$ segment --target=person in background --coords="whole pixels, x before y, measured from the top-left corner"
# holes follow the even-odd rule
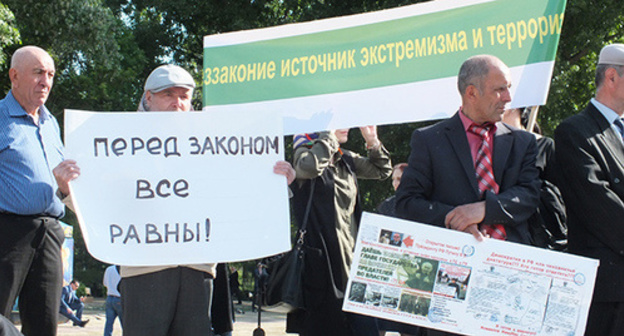
[[[240,289],[239,275],[237,270],[234,266],[230,266],[229,284],[232,295],[237,298],[239,306],[240,305],[242,304],[242,293]]]
[[[555,131],[556,157],[561,181],[559,185],[565,201],[568,218],[568,252],[600,260],[592,301],[590,306],[585,335],[615,336],[621,335],[624,328],[624,227],[622,220],[624,215],[624,143],[622,138],[624,107],[624,44],[612,44],[604,47],[599,55],[595,78],[596,91],[595,96],[581,112],[562,121]]]
[[[121,266],[111,265],[105,271],[103,279],[103,284],[107,290],[107,296],[105,306],[106,320],[104,332],[104,336],[111,336],[115,319],[119,318],[120,325],[123,327],[121,296],[118,286],[121,279],[119,272]]]
[[[69,194],[69,181],[78,177],[80,171],[75,162],[64,158],[59,126],[55,118],[44,105],[51,91],[55,74],[55,63],[46,51],[36,46],[23,46],[12,55],[9,73],[11,89],[0,104],[0,314],[9,317],[17,297],[23,334],[41,336],[56,335],[62,283],[62,267],[61,248],[64,238],[64,233],[58,221],[65,213],[63,202]]]
[[[307,232],[304,238],[306,246],[322,251],[319,255],[307,254],[303,278],[305,309],[288,314],[286,331],[308,336],[320,336],[379,335],[375,319],[342,311],[342,304],[352,260],[355,241],[361,214],[357,182],[357,178],[382,180],[391,176],[392,168],[389,154],[378,138],[376,126],[360,127],[369,156],[361,156],[340,146],[348,141],[349,129],[336,130],[311,134],[295,135],[294,140],[294,166],[296,173],[296,181],[291,185],[294,195],[292,199],[296,219],[300,227],[307,220]],[[307,218],[304,218],[310,201],[310,210]]]
[[[60,303],[59,313],[67,318],[72,321],[74,326],[84,327],[90,320],[82,320],[82,315],[84,308],[83,298],[78,298],[75,292],[80,286],[79,282],[75,280],[72,280],[69,285],[62,288],[62,291]]]
[[[387,216],[396,217],[396,195],[392,195],[381,203],[377,208],[377,212]],[[394,165],[392,172],[392,185],[395,192],[400,184],[401,178],[406,167],[407,167],[407,163],[401,163]]]
[[[252,313],[256,308],[260,308],[260,304],[262,299],[261,296],[264,292],[264,287],[269,276],[266,265],[260,262],[259,262],[253,272],[254,280],[254,292],[252,304]]]
[[[535,136],[538,150],[536,164],[539,171],[539,177],[541,182],[540,193],[540,202],[536,212],[529,218],[528,223],[533,245],[540,247],[562,251],[566,249],[567,245],[567,220],[565,206],[562,195],[557,185],[557,178],[555,154],[555,144],[553,139],[542,135],[541,129],[536,122],[531,133]],[[518,129],[527,130],[529,118],[529,109],[520,108],[506,110],[502,118],[503,122]]]

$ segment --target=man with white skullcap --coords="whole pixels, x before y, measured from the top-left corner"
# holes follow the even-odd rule
[[[563,121],[555,131],[556,158],[562,179],[560,185],[568,214],[569,252],[601,260],[591,306],[585,335],[621,335],[624,328],[624,144],[623,140],[624,126],[621,119],[624,113],[624,44],[612,44],[603,48],[600,54],[595,76],[596,90],[595,96],[583,111]]]

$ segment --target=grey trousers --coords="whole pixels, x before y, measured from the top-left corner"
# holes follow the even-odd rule
[[[205,280],[206,273],[186,267],[181,266],[147,274],[124,278],[120,281],[123,321],[123,336],[130,336],[175,336],[200,336],[212,335],[209,308],[212,284],[206,287]]]

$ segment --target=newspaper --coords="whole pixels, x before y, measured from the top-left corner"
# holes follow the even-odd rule
[[[490,239],[479,242],[470,234],[368,213],[362,218],[343,310],[465,335],[535,335],[562,336],[583,335],[599,261],[582,257],[519,244]]]

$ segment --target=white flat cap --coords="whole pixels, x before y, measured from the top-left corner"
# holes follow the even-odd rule
[[[169,64],[160,66],[153,70],[146,80],[144,87],[145,91],[150,91],[155,93],[173,87],[184,87],[190,89],[195,89],[195,83],[192,76],[184,69],[178,66]]]
[[[603,48],[600,53],[599,58],[598,64],[624,65],[624,44],[612,44],[604,47]]]

